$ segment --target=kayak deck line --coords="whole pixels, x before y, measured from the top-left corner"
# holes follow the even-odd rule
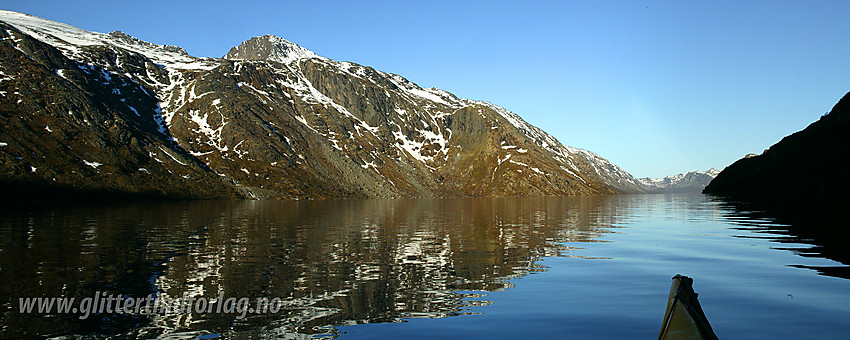
[[[658,338],[659,340],[670,339],[705,339],[716,340],[718,339],[714,332],[697,299],[698,294],[694,292],[692,285],[694,280],[689,277],[678,274],[672,278],[673,281],[670,292],[662,326]]]

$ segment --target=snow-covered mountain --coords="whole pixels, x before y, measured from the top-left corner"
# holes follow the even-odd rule
[[[590,151],[569,147],[511,112],[491,103],[460,98],[440,89],[422,88],[400,76],[353,63],[330,60],[282,38],[270,35],[248,39],[221,58],[194,58],[180,48],[144,42],[121,32],[97,33],[16,12],[0,11],[0,109],[3,129],[0,133],[0,179],[29,190],[34,187],[99,190],[193,197],[323,198],[328,197],[416,197],[599,194],[646,191],[646,187],[630,174]]]
[[[657,193],[700,193],[704,188],[720,172],[712,167],[709,171],[693,171],[683,174],[678,174],[664,177],[660,179],[646,178],[640,178],[639,181],[646,187],[648,192]]]

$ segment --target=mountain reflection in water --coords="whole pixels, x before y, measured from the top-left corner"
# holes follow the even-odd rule
[[[709,196],[711,200],[717,202],[718,206],[739,229],[752,231],[754,235],[744,237],[760,237],[755,235],[771,234],[767,238],[780,243],[804,243],[805,247],[775,247],[779,249],[790,250],[802,256],[813,257],[823,257],[838,261],[837,265],[829,266],[799,266],[799,267],[817,270],[820,274],[850,279],[850,249],[847,245],[847,241],[850,237],[850,230],[846,221],[847,208],[850,204],[847,197],[813,196],[815,197],[750,195],[729,197]]]
[[[152,337],[168,333],[190,336],[197,330],[225,331],[252,334],[292,336],[336,332],[330,325],[399,321],[413,317],[441,317],[475,312],[470,307],[489,303],[474,292],[502,290],[511,286],[507,279],[543,270],[536,262],[547,256],[580,256],[563,243],[597,242],[601,233],[610,233],[628,217],[621,211],[629,207],[611,197],[548,198],[369,200],[280,202],[276,201],[222,201],[142,203],[105,208],[79,208],[3,214],[0,281],[7,284],[2,291],[4,336],[94,334]],[[90,297],[98,291],[142,298],[152,293],[170,297],[264,297],[284,299],[285,307],[279,314],[250,315],[239,321],[231,314],[173,313],[151,317],[109,314],[94,315],[83,321],[76,315],[17,314],[18,297]]]

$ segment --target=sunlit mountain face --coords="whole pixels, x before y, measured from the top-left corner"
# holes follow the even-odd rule
[[[491,103],[460,98],[440,89],[422,88],[400,76],[352,63],[333,61],[277,36],[264,36],[248,39],[221,58],[199,58],[188,55],[182,48],[144,42],[121,32],[97,33],[16,12],[1,11],[0,34],[5,39],[0,56],[0,110],[2,114],[0,140],[1,177],[18,196],[62,191],[90,191],[198,198],[224,197],[301,199],[312,198],[519,196],[598,194],[646,191],[646,187],[625,171],[590,151],[565,146],[546,132],[525,122],[520,116]]]

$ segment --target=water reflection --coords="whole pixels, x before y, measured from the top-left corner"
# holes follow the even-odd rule
[[[825,257],[843,264],[835,266],[796,266],[817,270],[820,274],[850,279],[850,248],[845,244],[850,237],[850,232],[846,220],[846,210],[850,203],[846,198],[826,197],[771,197],[761,196],[729,197],[711,196],[710,201],[716,203],[723,211],[724,219],[738,226],[737,229],[750,231],[745,237],[759,237],[758,234],[775,242],[799,245],[786,247],[777,246],[776,249],[790,250],[801,256],[814,257]]]
[[[626,224],[639,200],[610,197],[549,198],[374,200],[292,202],[258,201],[177,202],[83,209],[58,209],[45,212],[3,213],[0,235],[0,282],[6,283],[0,294],[3,309],[1,337],[41,335],[96,334],[153,337],[166,334],[190,336],[210,332],[231,334],[294,337],[335,332],[331,325],[396,321],[412,317],[441,317],[472,312],[469,307],[488,303],[476,298],[475,291],[494,291],[511,287],[507,279],[543,270],[536,262],[545,256],[582,256],[573,247],[582,242],[600,242],[600,235]],[[229,314],[170,313],[152,317],[103,314],[79,321],[76,315],[17,314],[18,297],[91,297],[97,290],[143,298],[152,292],[164,297],[280,297],[287,305],[279,314],[250,315],[241,321]]]

